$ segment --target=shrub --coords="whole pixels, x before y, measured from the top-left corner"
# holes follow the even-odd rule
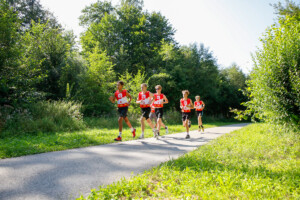
[[[287,126],[300,127],[300,55],[300,23],[296,18],[287,16],[285,19],[281,19],[279,25],[274,25],[268,29],[263,39],[262,38],[263,47],[257,51],[254,57],[255,67],[250,76],[251,79],[248,83],[248,91],[250,94],[250,101],[244,104],[248,107],[247,113],[254,113],[254,117],[275,123],[283,124]]]
[[[7,116],[6,123],[4,129],[5,134],[16,135],[26,133],[53,132],[62,131],[68,131],[79,130],[85,127],[83,120],[83,116],[80,111],[81,107],[81,103],[78,103],[70,101],[42,101],[34,104],[30,105],[28,109],[17,109],[12,112]]]

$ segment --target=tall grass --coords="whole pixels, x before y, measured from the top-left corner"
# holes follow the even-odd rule
[[[6,116],[6,121],[2,135],[20,135],[26,133],[34,134],[39,133],[46,133],[61,131],[66,131],[79,130],[85,128],[85,125],[83,121],[83,116],[80,112],[81,104],[76,102],[68,101],[42,101],[31,105],[31,106],[26,109],[15,110]]]

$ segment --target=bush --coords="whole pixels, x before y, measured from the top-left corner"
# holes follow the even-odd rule
[[[255,117],[275,123],[283,124],[287,126],[300,127],[300,75],[300,23],[296,18],[287,16],[285,19],[281,19],[278,25],[274,25],[268,29],[263,39],[262,38],[263,47],[256,52],[255,57],[255,67],[250,76],[251,79],[248,83],[248,90],[250,94],[250,101],[245,104],[248,108],[246,112],[250,113],[253,112]]]
[[[26,133],[53,132],[64,131],[68,131],[79,130],[85,127],[83,120],[83,116],[80,111],[81,107],[81,103],[62,101],[42,101],[31,105],[26,109],[13,110],[6,118],[6,123],[4,127],[4,134],[15,135]]]

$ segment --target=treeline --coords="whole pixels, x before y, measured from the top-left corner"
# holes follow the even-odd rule
[[[115,82],[121,79],[126,83],[125,87],[135,98],[142,82],[148,82],[150,91],[154,91],[154,85],[161,84],[164,92],[170,101],[166,109],[179,111],[179,100],[181,96],[181,90],[188,89],[193,97],[199,94],[206,105],[206,114],[231,117],[230,107],[242,109],[241,103],[247,99],[240,90],[244,88],[247,77],[236,64],[222,70],[218,65],[216,58],[210,49],[202,44],[194,43],[188,46],[179,45],[174,38],[175,30],[166,18],[159,12],[149,12],[143,9],[143,1],[135,0],[123,0],[117,6],[107,1],[97,1],[84,9],[80,18],[80,24],[86,28],[80,39],[80,44],[76,44],[76,39],[72,31],[64,30],[55,17],[41,6],[39,0],[0,0],[0,103],[1,107],[25,108],[37,102],[47,100],[61,100],[82,102],[82,112],[87,116],[99,116],[112,112],[113,106],[107,99],[116,89]],[[138,105],[133,105],[130,112],[138,112]]]

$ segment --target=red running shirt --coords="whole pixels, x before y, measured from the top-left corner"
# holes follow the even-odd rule
[[[163,106],[163,99],[164,95],[162,94],[158,95],[157,93],[155,94],[154,95],[154,99],[153,106],[156,108],[162,108]]]
[[[194,102],[194,106],[196,110],[197,111],[202,111],[203,109],[203,102],[201,101],[196,101]]]
[[[187,106],[191,104],[191,99],[188,98],[187,100],[182,99],[181,98],[180,103],[183,108],[182,107],[182,112],[189,113],[187,112],[191,112],[191,108],[187,107]]]
[[[142,100],[141,104],[140,102],[140,107],[143,108],[151,107],[150,106],[150,101],[149,96],[150,98],[150,93],[148,90],[145,94],[142,92],[139,93],[138,100],[140,101]]]
[[[126,96],[127,92],[127,90],[123,90],[121,93],[118,89],[115,93],[115,96],[117,100],[118,107],[128,107],[128,101]]]

